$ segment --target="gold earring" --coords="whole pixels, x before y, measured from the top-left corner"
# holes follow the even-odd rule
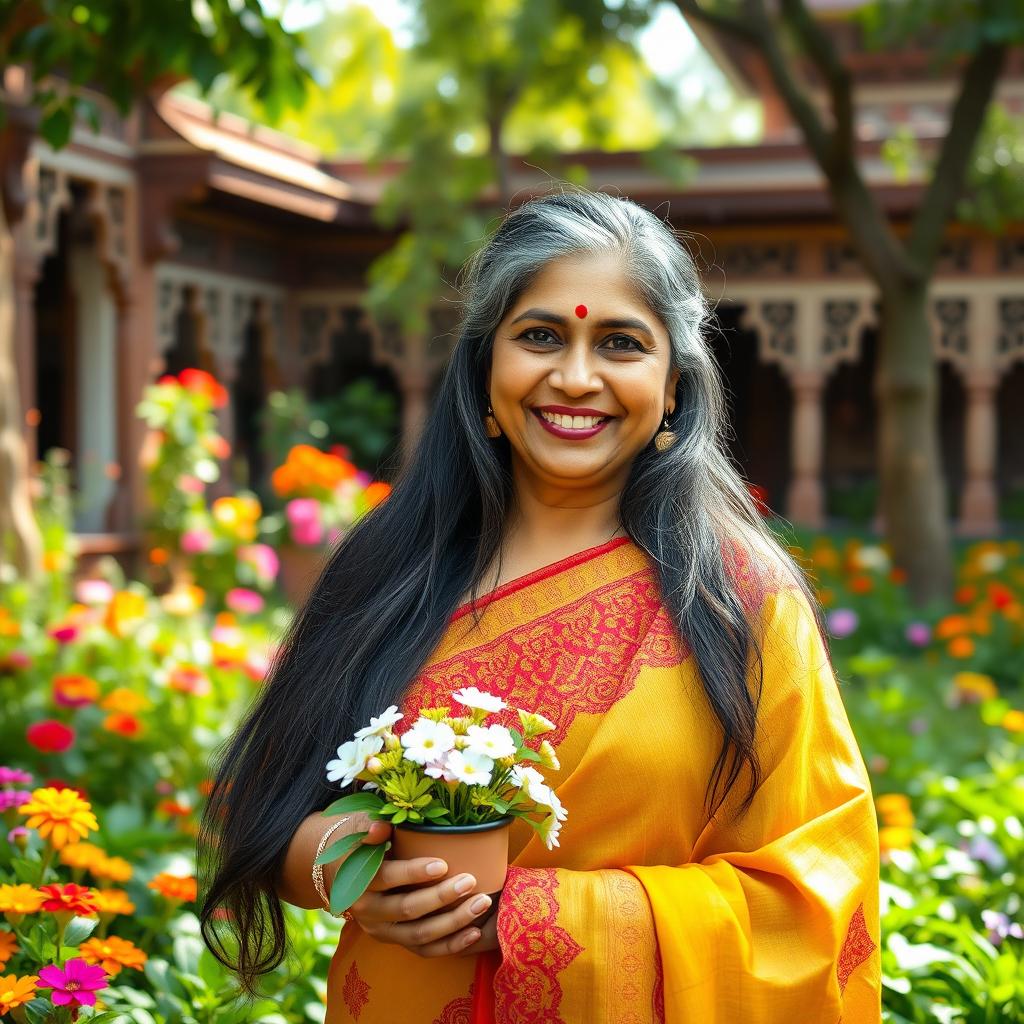
[[[493,438],[501,436],[502,432],[493,413],[490,403],[488,403],[487,415],[484,418],[485,429],[488,437]]]
[[[666,413],[663,423],[663,429],[656,434],[654,440],[656,448],[659,452],[664,452],[674,444],[677,438],[677,434],[669,429],[668,418]]]

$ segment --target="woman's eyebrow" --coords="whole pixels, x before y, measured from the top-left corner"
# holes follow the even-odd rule
[[[642,321],[634,318],[617,318],[597,321],[595,325],[599,327],[638,330],[646,334],[654,341],[653,331]],[[513,325],[523,320],[534,319],[565,326],[569,323],[567,318],[553,312],[541,309],[533,308],[522,313],[511,321],[509,325]]]

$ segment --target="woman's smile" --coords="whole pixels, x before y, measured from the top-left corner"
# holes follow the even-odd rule
[[[608,417],[600,418],[592,416],[571,417],[567,415],[545,412],[533,407],[531,412],[547,432],[561,439],[576,440],[583,440],[596,436],[609,424],[614,417]]]

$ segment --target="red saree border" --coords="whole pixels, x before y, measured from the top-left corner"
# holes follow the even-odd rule
[[[478,598],[476,604],[477,608],[483,608],[492,602],[575,566],[630,542],[631,538],[627,536],[616,538],[598,545],[587,548],[507,582]],[[454,621],[471,611],[473,606],[472,601],[459,606],[452,614],[450,621]]]
[[[563,994],[557,975],[566,969],[584,950],[557,922],[559,910],[557,868],[524,868],[510,866],[498,908],[497,931],[503,958],[494,978],[495,1018],[498,1024],[566,1024],[558,1012]]]

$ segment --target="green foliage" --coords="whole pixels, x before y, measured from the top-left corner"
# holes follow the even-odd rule
[[[299,37],[285,31],[277,19],[266,14],[258,0],[206,0],[202,5],[164,0],[16,0],[0,6],[0,39],[4,40],[3,64],[25,63],[31,66],[35,103],[41,110],[40,134],[55,148],[67,144],[77,116],[84,115],[96,124],[99,112],[85,90],[96,89],[108,96],[122,113],[127,113],[135,98],[162,80],[193,78],[203,90],[227,73],[273,115],[302,101],[308,79]]]

